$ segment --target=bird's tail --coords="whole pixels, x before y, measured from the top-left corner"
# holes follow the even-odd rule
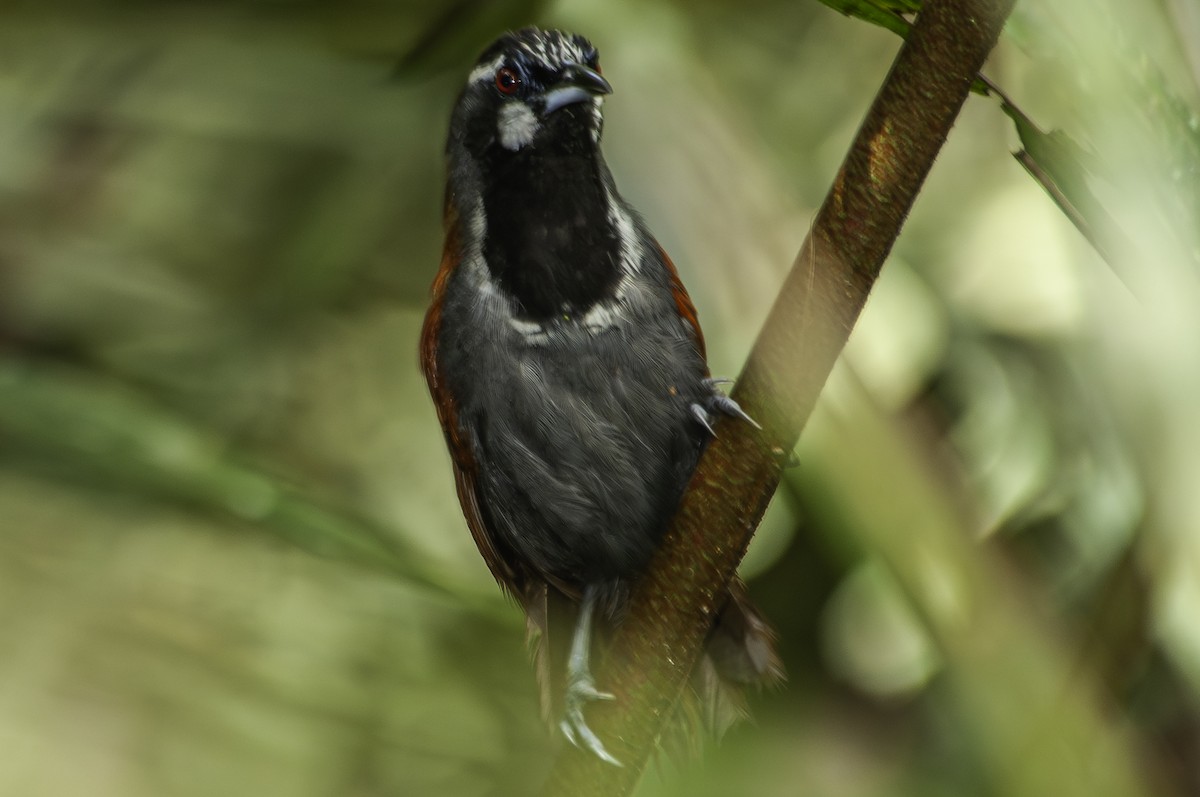
[[[698,663],[691,679],[692,691],[696,698],[694,707],[699,710],[702,723],[716,737],[748,715],[745,695],[747,688],[767,688],[780,686],[785,678],[784,668],[775,648],[775,634],[748,597],[745,585],[740,578],[735,578],[730,587],[728,599],[706,641],[705,654]]]

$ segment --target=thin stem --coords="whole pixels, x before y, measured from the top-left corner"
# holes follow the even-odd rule
[[[698,657],[722,596],[776,487],[788,453],[795,444],[915,198],[1011,8],[1013,0],[930,0],[920,14],[863,124],[763,328],[732,396],[764,428],[761,432],[744,423],[724,422],[704,455],[661,548],[633,592],[626,620],[615,636],[599,683],[618,697],[614,703],[592,706],[591,726],[626,766],[618,770],[579,750],[567,749],[558,759],[543,793],[550,795],[626,795],[633,791]]]

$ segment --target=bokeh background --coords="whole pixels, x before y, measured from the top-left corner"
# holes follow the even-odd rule
[[[406,2],[402,0],[169,2],[8,0],[0,12],[0,794],[27,797],[514,795],[534,793],[560,743],[540,723],[519,613],[494,587],[462,523],[440,434],[416,366],[416,337],[440,248],[441,150],[449,109],[476,52],[500,30],[534,21],[580,30],[596,42],[615,92],[607,103],[606,151],[619,183],[672,254],[701,312],[716,373],[735,375],[900,39],[812,0]],[[1043,130],[1062,130],[1079,147],[1091,219],[1106,243],[1103,259],[1011,154],[1022,146],[998,100],[973,95],[922,193],[744,565],[754,597],[777,626],[790,677],[787,689],[754,698],[754,717],[695,762],[661,762],[639,788],[643,795],[1200,795],[1200,102],[1200,7],[1192,0],[1024,0],[986,71]]]

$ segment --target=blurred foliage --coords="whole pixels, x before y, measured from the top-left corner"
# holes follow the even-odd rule
[[[1042,185],[1064,214],[1111,265],[1117,261],[1118,251],[1128,249],[1115,222],[1096,199],[1088,184],[1093,173],[1099,170],[1095,163],[1071,137],[1062,131],[1045,132],[994,83],[981,75],[974,80],[972,91],[985,96],[999,96],[1003,110],[1012,120],[1024,149],[1013,154],[1033,179]],[[903,15],[920,11],[920,3],[913,0],[821,0],[824,4],[842,13],[865,21],[907,38],[912,25]],[[1160,84],[1158,96],[1169,97],[1169,92]],[[1182,105],[1175,99],[1174,106]]]
[[[676,260],[702,314],[716,372],[733,376],[898,45],[897,37],[811,2],[349,2],[124,3],[84,0],[0,5],[0,697],[0,795],[523,794],[536,789],[558,742],[541,726],[518,613],[496,591],[462,523],[441,439],[414,360],[417,331],[440,248],[441,147],[450,106],[473,55],[497,30],[535,20],[584,31],[599,45],[616,91],[607,104],[606,147],[616,178]],[[801,466],[790,474],[745,563],[755,598],[777,626],[791,681],[699,762],[663,765],[640,789],[644,795],[1200,795],[1200,353],[1198,16],[1184,3],[1069,2],[1020,6],[986,72],[1041,130],[1061,131],[1087,156],[1071,178],[1085,185],[1111,270],[1008,153],[1066,139],[1019,137],[997,102],[973,97],[936,167],[799,448]],[[912,2],[858,3],[903,22]]]

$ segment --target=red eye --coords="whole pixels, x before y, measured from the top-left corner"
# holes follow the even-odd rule
[[[516,93],[521,84],[521,79],[517,72],[510,68],[506,67],[502,67],[496,72],[495,79],[495,86],[501,93],[509,95]]]

